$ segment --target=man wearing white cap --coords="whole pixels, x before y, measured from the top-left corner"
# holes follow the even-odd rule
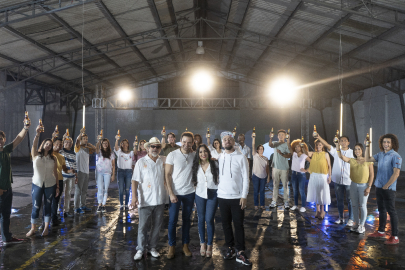
[[[163,221],[164,213],[164,206],[168,198],[165,186],[164,169],[165,157],[159,155],[161,148],[161,144],[157,137],[152,137],[144,146],[149,154],[138,160],[135,166],[132,178],[132,207],[138,206],[139,216],[137,247],[137,252],[134,257],[135,260],[140,260],[148,248],[150,254],[154,257],[159,257],[160,255],[156,248],[159,237],[159,232]],[[149,238],[147,233],[150,228]]]
[[[235,140],[231,132],[221,132],[222,144],[226,150],[218,157],[219,171],[219,182],[217,195],[221,214],[223,230],[225,235],[225,241],[228,247],[227,253],[223,258],[230,260],[236,256],[236,261],[246,265],[252,265],[245,253],[244,213],[246,207],[249,184],[249,170],[247,158],[241,153],[235,150]],[[235,234],[233,233],[232,222],[235,229]],[[237,253],[234,251],[236,246]]]

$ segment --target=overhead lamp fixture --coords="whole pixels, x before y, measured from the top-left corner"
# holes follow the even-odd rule
[[[205,70],[200,70],[196,72],[195,73],[191,79],[192,87],[197,91],[201,93],[204,93],[211,89],[214,83],[212,75],[207,71]]]
[[[205,54],[205,50],[203,46],[203,41],[198,41],[198,46],[196,50],[196,54],[201,55]]]
[[[297,88],[294,81],[289,78],[279,78],[279,79],[273,82],[271,86],[271,91],[270,93],[273,100],[281,106],[286,105],[292,101],[295,97],[296,96]]]
[[[119,93],[119,99],[123,101],[127,101],[131,99],[132,97],[132,92],[127,88],[123,88]]]

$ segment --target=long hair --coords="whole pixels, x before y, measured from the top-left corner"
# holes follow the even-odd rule
[[[365,155],[364,148],[363,144],[359,143],[356,143],[354,147],[355,148],[357,146],[359,146],[362,152],[362,157],[366,156]],[[353,150],[353,156],[356,158],[358,158],[354,152]]]
[[[50,141],[51,143],[51,149],[52,150],[48,151],[48,155],[52,158],[52,160],[54,159],[53,150],[53,143],[51,139],[48,138],[44,140],[41,144],[38,150],[38,153],[41,158],[45,156],[44,155],[45,150],[44,146],[47,141]]]
[[[139,152],[142,151],[141,146],[142,141],[145,145],[146,141],[147,140],[141,140],[138,145],[138,150]],[[145,150],[146,152],[147,150],[144,146]]]
[[[112,152],[109,140],[106,138],[105,138],[101,141],[100,146],[100,150],[103,157],[104,158],[108,158],[108,160],[111,156],[111,152]],[[108,143],[107,150],[104,150],[103,146],[102,145],[104,141],[107,141]]]
[[[215,161],[211,159],[211,154],[208,148],[205,144],[202,144],[197,148],[195,157],[193,161],[192,170],[192,181],[195,187],[197,184],[197,176],[200,164],[199,152],[201,147],[205,148],[208,154],[208,160],[210,165],[212,176],[213,174],[213,180],[216,185],[218,185],[218,169]]]
[[[399,148],[399,142],[397,136],[393,134],[384,134],[386,135],[382,135],[379,139],[379,147],[381,151],[384,151],[383,144],[384,137],[385,138],[391,139],[391,141],[392,149],[397,152]]]
[[[128,151],[130,151],[129,146],[129,141],[127,139],[123,139],[120,144],[121,151],[124,152],[123,145],[124,142],[126,141],[128,144]]]
[[[308,147],[304,141],[304,145],[302,147],[301,144],[302,143],[301,139],[297,139],[293,141],[292,140],[291,147],[294,152],[295,150],[296,145],[300,145],[301,147],[301,150],[303,154],[305,149],[306,153],[307,151],[308,153]],[[303,150],[302,148],[304,148]]]
[[[222,147],[221,143],[219,139],[214,139],[212,145],[212,146],[216,151],[215,142],[218,141],[220,150]]]

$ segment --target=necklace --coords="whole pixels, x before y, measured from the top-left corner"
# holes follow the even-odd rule
[[[180,150],[181,153],[185,159],[186,163],[187,164],[188,164],[188,160],[187,160],[189,155],[188,153],[186,157],[185,153],[184,155],[183,152]]]

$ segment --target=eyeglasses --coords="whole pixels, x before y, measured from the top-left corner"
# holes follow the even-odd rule
[[[153,149],[158,148],[156,149],[160,149],[162,147],[160,145],[156,146],[157,145],[151,145],[150,147]]]

